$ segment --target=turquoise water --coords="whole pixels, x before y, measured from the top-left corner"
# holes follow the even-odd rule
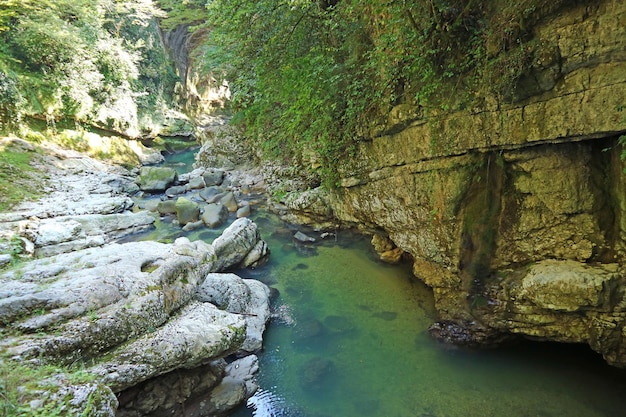
[[[253,400],[259,409],[241,407],[230,417],[271,416],[326,417],[613,417],[626,416],[626,373],[607,366],[599,356],[582,346],[530,343],[495,350],[469,351],[439,344],[429,337],[426,329],[435,319],[432,295],[427,287],[412,277],[409,266],[391,266],[378,262],[366,238],[342,231],[335,237],[307,246],[295,244],[291,238],[295,230],[282,223],[273,215],[255,209],[253,217],[271,250],[270,260],[264,267],[236,272],[243,277],[261,280],[278,291],[273,307],[282,313],[271,322],[265,336],[264,349],[260,354],[259,393]],[[183,234],[179,227],[162,220],[156,231],[143,235],[143,239],[170,241]],[[210,242],[223,231],[202,229],[186,236]],[[180,160],[188,160],[188,156],[179,155]]]
[[[434,318],[432,295],[428,288],[413,278],[407,266],[390,266],[377,262],[366,239],[341,231],[337,238],[321,242],[307,248],[295,245],[291,239],[291,232],[268,215],[255,219],[272,251],[270,263],[259,270],[239,272],[241,276],[263,280],[281,293],[274,304],[289,312],[295,323],[287,326],[283,320],[273,320],[266,334],[264,352],[260,353],[261,370],[258,379],[263,393],[270,396],[283,413],[276,411],[272,414],[243,407],[232,416],[277,415],[320,417],[324,416],[451,417],[532,417],[613,417],[626,416],[626,374],[605,365],[599,356],[583,347],[530,343],[499,350],[471,351],[440,345],[429,337],[427,329]]]

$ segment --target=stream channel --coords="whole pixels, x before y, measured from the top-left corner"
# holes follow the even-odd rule
[[[600,356],[583,346],[527,342],[501,349],[477,351],[444,346],[430,338],[426,329],[435,319],[432,294],[427,287],[412,276],[409,265],[393,266],[379,262],[366,238],[346,231],[308,246],[296,245],[291,237],[297,228],[283,223],[274,215],[254,205],[252,217],[271,250],[269,263],[256,269],[236,271],[241,277],[257,279],[278,290],[279,294],[273,306],[284,314],[270,322],[264,341],[264,349],[260,354],[259,391],[247,404],[233,413],[232,417],[268,416],[331,417],[611,417],[626,416],[626,372],[607,366]],[[137,239],[171,240],[182,235],[210,242],[223,231],[204,229],[187,233],[165,221],[157,221],[157,229]],[[165,164],[176,165],[181,172],[188,172],[193,161],[193,151],[172,155]],[[318,238],[318,234],[300,229]]]

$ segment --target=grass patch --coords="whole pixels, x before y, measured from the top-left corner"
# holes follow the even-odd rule
[[[68,415],[68,398],[59,398],[59,386],[55,379],[71,384],[83,384],[95,382],[96,377],[82,369],[72,369],[60,367],[53,365],[32,365],[18,362],[5,358],[0,358],[0,415],[8,417],[44,416],[48,417]],[[33,407],[32,402],[40,402],[37,406]]]
[[[35,169],[30,165],[36,154],[34,151],[26,150],[10,144],[4,145],[0,143],[0,212],[4,212],[18,203],[25,200],[36,199],[40,194],[40,181],[36,181]]]

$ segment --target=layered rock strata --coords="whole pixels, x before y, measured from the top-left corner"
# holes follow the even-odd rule
[[[413,259],[414,274],[432,287],[441,321],[433,327],[433,334],[445,340],[472,345],[496,343],[515,336],[588,344],[613,365],[626,367],[626,282],[625,266],[626,210],[625,180],[620,135],[626,132],[626,42],[626,3],[614,0],[575,5],[537,25],[532,34],[545,53],[537,54],[531,70],[520,80],[518,100],[510,103],[489,95],[473,101],[472,107],[452,112],[432,112],[427,116],[403,103],[391,111],[388,122],[371,140],[360,142],[354,161],[342,167],[341,187],[329,198],[333,216],[342,221],[355,223],[376,236],[388,253],[398,248]],[[294,207],[302,212],[314,207]]]

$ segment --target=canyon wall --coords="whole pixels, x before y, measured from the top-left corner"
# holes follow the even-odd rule
[[[626,4],[618,0],[607,0],[573,7],[536,25],[533,35],[541,47],[531,70],[520,80],[518,97],[508,101],[486,94],[464,110],[425,113],[420,109],[402,103],[390,112],[387,124],[359,145],[355,159],[342,168],[341,186],[330,197],[334,214],[339,220],[361,224],[377,236],[412,257],[414,274],[433,288],[440,319],[431,332],[444,340],[471,345],[496,343],[518,335],[545,340],[587,343],[613,365],[626,366],[626,274],[625,254],[626,224],[625,168],[619,136],[626,132],[626,46]]]

